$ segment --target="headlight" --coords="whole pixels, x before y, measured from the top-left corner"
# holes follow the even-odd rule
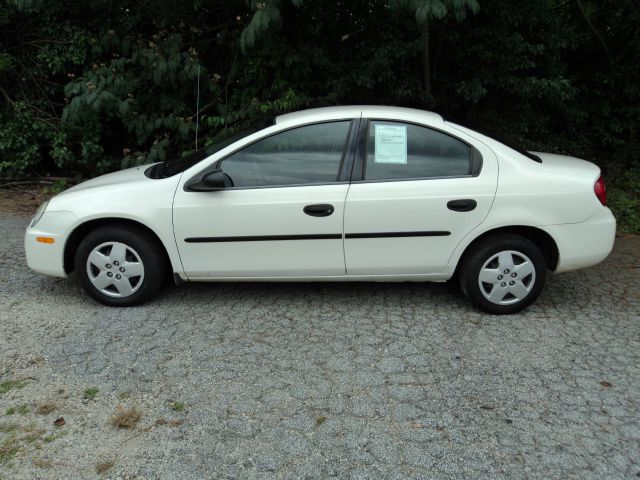
[[[42,217],[45,212],[49,202],[49,200],[48,200],[44,202],[43,202],[37,210],[33,218],[31,223],[31,227],[34,227]]]

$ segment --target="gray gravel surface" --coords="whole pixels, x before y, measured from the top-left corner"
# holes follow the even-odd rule
[[[432,284],[199,284],[166,288],[156,302],[130,309],[106,308],[89,299],[74,280],[47,278],[28,271],[24,259],[22,237],[28,219],[0,213],[0,478],[259,478],[637,478],[640,474],[640,237],[620,237],[610,258],[596,268],[552,277],[540,300],[521,315],[489,316],[472,309],[452,287]],[[133,409],[142,417],[129,428],[118,428],[111,419]],[[99,389],[95,396],[83,394],[86,388]],[[58,418],[64,418],[64,426],[53,426]]]

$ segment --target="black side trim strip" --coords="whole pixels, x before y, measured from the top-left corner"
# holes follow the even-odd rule
[[[184,242],[191,243],[237,242],[256,241],[278,241],[301,240],[315,240],[338,239],[342,238],[342,234],[311,234],[307,235],[301,234],[299,235],[283,235],[261,236],[240,236],[218,237],[194,237],[186,238]],[[418,237],[445,236],[451,235],[450,231],[415,231],[413,232],[394,232],[360,233],[352,233],[344,235],[346,239],[385,238]]]
[[[390,232],[368,233],[355,233],[345,234],[345,239],[379,238],[386,238],[409,237],[419,237],[442,236],[448,236],[452,234],[448,231],[417,231],[413,232]]]
[[[336,239],[342,239],[342,234],[310,234],[308,235],[284,235],[262,236],[240,236],[218,237],[196,237],[186,238],[184,242],[191,243],[229,242],[263,241],[276,241],[299,240],[313,240]]]

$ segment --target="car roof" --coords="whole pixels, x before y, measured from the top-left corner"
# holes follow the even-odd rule
[[[369,118],[392,119],[423,122],[431,124],[440,124],[444,122],[442,116],[436,113],[428,111],[409,108],[388,106],[354,105],[356,106],[338,106],[317,108],[304,110],[285,114],[276,117],[275,124],[289,124],[306,123],[319,121],[343,119],[364,117]]]

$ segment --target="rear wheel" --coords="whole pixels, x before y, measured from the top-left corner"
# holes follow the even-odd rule
[[[152,236],[141,228],[109,225],[97,229],[89,233],[79,245],[75,258],[75,268],[85,292],[101,303],[111,306],[129,306],[142,303],[150,299],[161,287],[166,267],[162,248]]]
[[[463,259],[459,280],[463,293],[473,304],[485,311],[495,314],[503,314],[516,313],[533,303],[543,289],[546,278],[546,266],[543,255],[537,246],[525,238],[513,234],[491,235],[480,241]]]

